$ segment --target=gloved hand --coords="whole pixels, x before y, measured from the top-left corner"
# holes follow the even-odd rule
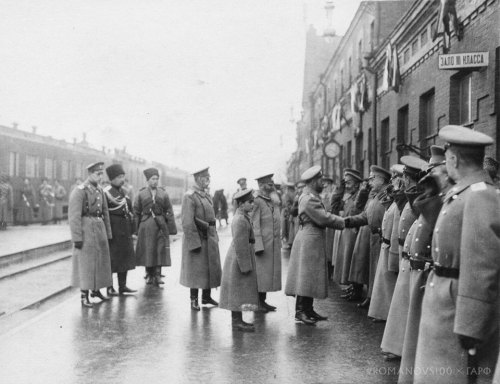
[[[194,253],[200,253],[202,248],[200,247],[196,248],[191,251]]]
[[[424,194],[427,196],[435,196],[439,194],[440,192],[440,186],[439,181],[437,176],[432,174],[428,174],[418,181],[418,185],[424,188]]]
[[[264,251],[262,250],[260,251],[256,251],[255,254],[256,256],[260,256],[264,254]]]
[[[472,349],[478,346],[481,342],[482,341],[468,336],[458,334],[459,343],[463,349],[468,350]]]
[[[76,241],[78,242],[74,242],[74,247],[77,249],[82,249],[83,245],[83,241]]]
[[[349,217],[345,217],[347,218],[344,218],[344,222],[345,228],[352,228],[353,226],[353,224],[350,218]]]

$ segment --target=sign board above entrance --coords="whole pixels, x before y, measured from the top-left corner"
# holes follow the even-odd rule
[[[469,68],[475,68],[488,66],[489,58],[489,52],[473,52],[471,53],[441,54],[438,58],[439,62],[438,63],[439,69],[446,70],[453,70]]]

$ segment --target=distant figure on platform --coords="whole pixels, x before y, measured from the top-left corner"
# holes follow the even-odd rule
[[[323,188],[321,166],[313,166],[304,172],[300,179],[307,184],[299,200],[299,211],[300,229],[292,247],[285,290],[285,295],[296,296],[296,308],[295,321],[308,325],[313,325],[318,321],[328,319],[314,311],[313,304],[314,298],[323,299],[327,297],[328,286],[327,277],[327,260],[325,250],[325,228],[344,229],[344,222],[342,218],[326,211],[321,201],[320,194]]]
[[[23,186],[20,193],[16,218],[17,222],[22,225],[27,225],[33,222],[33,218],[35,203],[35,192],[34,188],[31,184],[29,179],[25,178],[24,181]]]
[[[58,223],[62,220],[64,216],[63,211],[64,202],[67,194],[66,190],[63,185],[60,184],[59,180],[55,180],[54,195],[55,199],[54,212],[54,223]]]
[[[295,196],[295,185],[287,181],[284,185],[284,192],[282,198],[281,223],[281,231],[282,249],[290,249],[293,241],[289,239],[294,237],[294,235],[290,233],[291,226],[292,228],[290,217],[293,204]]]
[[[241,191],[247,190],[247,179],[243,177],[242,177],[237,180],[237,185],[238,183],[239,187],[236,192],[233,196],[232,201],[233,212],[236,213],[237,207],[236,200],[235,202],[234,195],[237,193]]]
[[[52,186],[48,182],[48,178],[43,178],[42,183],[39,188],[38,192],[39,196],[39,217],[42,225],[47,225],[51,221],[53,217],[54,199],[54,194]]]
[[[190,289],[191,310],[200,311],[198,300],[198,290],[202,288],[202,304],[219,305],[216,301],[211,298],[211,289],[220,286],[222,273],[215,216],[212,199],[206,190],[210,182],[210,175],[207,168],[194,173],[195,185],[183,197],[181,214],[183,231],[182,246],[182,261],[180,279],[180,283]]]
[[[103,163],[99,162],[88,165],[88,178],[70,194],[68,215],[73,245],[73,285],[81,288],[81,302],[83,307],[90,307],[94,306],[89,300],[89,290],[91,290],[90,297],[97,297],[104,301],[110,299],[102,295],[99,289],[108,287],[112,285],[112,279],[108,241],[112,238],[107,202],[105,195],[99,184],[103,175]]]
[[[222,220],[225,220],[226,224],[227,227],[228,223],[228,206],[226,198],[224,194],[224,189],[220,189],[222,190],[216,190],[213,198],[214,210],[216,214],[216,217],[219,222],[219,226],[223,225],[222,224]]]
[[[255,246],[258,286],[261,311],[275,311],[277,307],[266,303],[267,292],[271,292],[280,291],[282,287],[281,274],[281,243],[280,212],[279,208],[273,200],[272,195],[275,190],[273,180],[273,174],[269,174],[256,179],[259,186],[259,190],[256,195],[253,211],[251,216],[256,240]]]
[[[137,266],[145,266],[146,272],[146,284],[160,285],[164,283],[162,279],[161,268],[163,266],[171,267],[171,261],[169,236],[172,231],[176,233],[173,209],[168,195],[163,188],[158,186],[159,178],[159,171],[155,168],[149,168],[144,171],[148,186],[140,189],[138,194],[134,203],[134,212],[138,219],[138,236],[136,250]]]
[[[1,175],[0,178],[0,230],[6,230],[7,224],[11,224],[13,220],[13,191],[12,187],[10,183],[9,176],[5,175]]]
[[[222,280],[220,298],[220,308],[226,309],[232,311],[232,328],[244,332],[254,332],[254,328],[253,324],[244,322],[242,316],[242,311],[254,311],[258,309],[259,299],[257,285],[256,265],[254,249],[255,238],[252,226],[250,215],[253,209],[254,198],[251,190],[246,189],[238,192],[234,195],[234,199],[238,205],[231,227],[233,239],[226,257],[222,274]]]
[[[109,242],[111,262],[111,269],[112,273],[117,273],[118,283],[119,288],[117,293],[112,285],[107,288],[107,292],[108,296],[115,296],[119,294],[133,293],[137,291],[127,287],[126,283],[128,270],[135,269],[136,261],[132,236],[134,232],[134,216],[132,212],[132,203],[126,195],[122,187],[125,177],[125,172],[123,168],[120,164],[114,164],[106,168],[106,172],[110,181],[110,186],[104,189],[107,200],[112,234],[112,238]]]
[[[288,243],[292,246],[296,235],[299,229],[298,207],[300,195],[301,195],[305,186],[305,182],[300,181],[295,184],[295,194],[292,206],[290,213],[290,221],[289,238]]]

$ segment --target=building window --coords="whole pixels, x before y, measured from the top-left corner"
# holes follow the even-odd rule
[[[353,58],[349,57],[348,62],[348,85],[350,86],[352,82],[352,59]]]
[[[416,38],[412,43],[412,55],[415,55],[417,52],[419,48],[418,43],[418,38]]]
[[[355,167],[362,172],[364,166],[363,151],[363,134],[361,133],[356,137],[355,142],[355,147],[356,145],[355,152]]]
[[[432,22],[430,28],[431,37],[434,39],[434,37],[437,32],[437,22],[436,20]]]
[[[381,140],[380,146],[381,150],[381,162],[383,168],[388,169],[390,165],[390,121],[388,117],[382,121],[381,126],[381,136],[380,140]]]
[[[361,39],[358,43],[358,72],[360,72],[362,71],[363,61],[362,42],[362,40]]]
[[[49,179],[55,179],[56,177],[56,163],[54,159],[45,158],[45,169],[44,176]]]
[[[426,43],[427,45],[428,39],[428,31],[426,28],[420,35],[421,47],[423,47]]]
[[[337,79],[335,79],[334,82],[334,104],[338,103],[337,102]]]
[[[460,79],[459,86],[459,124],[464,125],[472,123],[472,74],[468,74]]]
[[[12,176],[19,176],[19,153],[15,152],[10,152],[9,155],[9,175]]]
[[[346,166],[348,168],[350,168],[352,165],[352,142],[350,139],[347,143]]]
[[[408,104],[398,110],[398,116],[397,139],[397,144],[406,144],[408,136],[409,124],[409,109]],[[400,157],[407,154],[407,150],[398,150],[398,154]]]
[[[370,44],[370,50],[371,52],[374,50],[375,44],[375,40],[374,42],[375,36],[375,21],[372,21],[370,25],[370,36],[369,40]]]
[[[419,131],[420,145],[421,149],[425,149],[431,144],[430,141],[436,133],[435,120],[435,93],[434,88],[420,97],[419,126]]]
[[[78,163],[75,163],[75,178],[82,178],[83,174],[83,165],[84,164],[76,162]]]
[[[372,132],[372,128],[369,128],[368,131],[368,164],[370,167],[373,163],[373,145]]]
[[[39,162],[39,158],[35,156],[26,155],[26,169],[25,176],[33,178],[34,177],[38,178],[40,175]]]
[[[340,91],[341,97],[344,93],[344,73],[343,69],[341,69],[340,74]]]
[[[64,159],[61,163],[61,179],[64,180],[69,180],[70,178],[70,171],[69,173],[70,162],[65,160]]]
[[[403,64],[405,64],[409,61],[410,55],[410,48],[408,48],[404,50],[403,55]]]

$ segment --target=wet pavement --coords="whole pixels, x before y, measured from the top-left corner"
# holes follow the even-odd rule
[[[255,323],[256,333],[232,331],[229,311],[207,306],[197,313],[189,309],[189,290],[178,283],[181,253],[181,240],[171,244],[173,267],[164,270],[166,284],[161,288],[145,285],[143,267],[129,273],[129,287],[140,289],[136,295],[116,298],[96,305],[91,309],[81,309],[78,295],[37,316],[0,337],[0,382],[4,384],[17,383],[255,383],[396,383],[397,363],[387,363],[381,357],[379,346],[385,324],[374,324],[367,318],[365,310],[357,309],[355,303],[348,303],[339,298],[340,288],[333,283],[330,288],[330,298],[316,303],[315,308],[319,313],[329,316],[329,321],[319,323],[313,327],[294,323],[294,300],[279,292],[268,294],[268,302],[278,307],[277,313],[244,313],[244,319]],[[229,228],[219,229],[221,257],[225,256],[231,240]],[[283,258],[285,279],[288,260],[287,254]],[[213,296],[217,301],[219,292],[213,290]]]

